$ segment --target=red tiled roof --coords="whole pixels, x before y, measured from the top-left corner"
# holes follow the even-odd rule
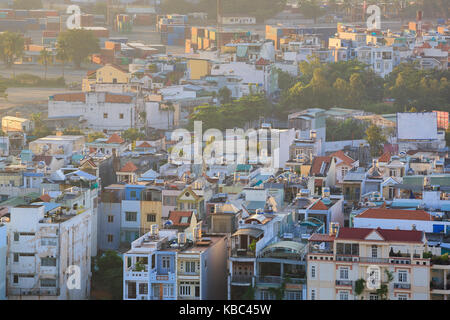
[[[386,163],[390,161],[391,157],[391,153],[388,151],[386,152],[382,155],[379,157],[378,162],[382,162]]]
[[[143,148],[150,148],[152,147],[148,142],[144,141],[143,143],[136,147]]]
[[[57,101],[74,102],[86,102],[86,98],[85,93],[64,93],[62,94],[57,94],[53,95],[53,101]]]
[[[168,219],[172,221],[174,226],[188,226],[190,225],[191,219],[193,212],[191,211],[171,211],[170,210]],[[188,222],[186,223],[181,223],[181,218],[183,217],[188,217]]]
[[[111,94],[107,93],[105,96],[105,102],[108,103],[131,103],[132,101],[132,96],[115,94]]]
[[[50,165],[53,158],[53,156],[45,155],[37,155],[33,156],[33,162],[38,162],[43,161],[48,166]]]
[[[321,234],[315,233],[313,234],[312,234],[308,240],[310,241],[319,242],[333,242],[335,239],[335,235]]]
[[[348,228],[344,227],[340,228],[337,234],[336,239],[343,240],[365,240],[368,235],[374,231],[378,232],[382,238],[386,241],[401,242],[422,242],[423,236],[423,232],[415,230],[405,230],[383,229],[379,228],[375,229],[369,228]]]
[[[266,65],[270,64],[270,62],[261,57],[260,59],[256,61],[255,65]]]
[[[131,162],[128,162],[121,168],[119,172],[134,172],[138,169],[134,164],[134,163],[130,161]]]
[[[333,156],[338,158],[343,161],[346,165],[351,166],[355,161],[355,160],[348,156],[341,150],[338,151],[330,155],[330,156],[334,157]]]
[[[366,218],[385,219],[408,220],[413,220],[432,221],[434,220],[432,215],[423,210],[406,210],[396,209],[374,208],[369,208],[355,217],[360,218]]]
[[[315,179],[314,182],[314,186],[317,187],[322,187],[323,185],[323,180],[321,179]]]
[[[124,141],[118,134],[114,133],[108,138],[109,139],[105,142],[108,144],[116,143],[117,144],[122,144]]]
[[[43,201],[44,202],[49,202],[51,201],[51,197],[47,194],[43,194],[39,199]]]
[[[327,156],[318,156],[313,159],[313,162],[311,168],[311,173],[312,175],[316,174],[320,174],[320,170],[323,162],[324,162],[328,165],[331,161],[331,157]]]
[[[312,210],[328,210],[328,207],[320,200],[319,200],[309,209]]]

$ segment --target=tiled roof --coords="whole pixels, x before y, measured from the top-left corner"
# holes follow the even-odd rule
[[[378,162],[382,162],[386,163],[390,161],[391,157],[391,153],[390,152],[386,152],[381,156],[379,157]]]
[[[328,210],[328,207],[320,200],[319,200],[309,209],[312,210]]]
[[[33,162],[39,162],[43,161],[48,166],[50,165],[53,158],[53,156],[45,155],[37,155],[33,156]]]
[[[386,219],[409,220],[433,221],[433,216],[423,210],[405,210],[397,209],[375,208],[369,208],[355,217],[359,218],[363,218]]]
[[[174,226],[189,226],[191,221],[191,219],[193,212],[191,211],[171,211],[170,210],[168,219],[172,221]],[[188,218],[186,223],[181,223],[181,221],[182,217],[186,217]]]
[[[131,162],[128,162],[121,168],[119,172],[134,172],[138,169],[133,163],[133,162],[129,161]]]
[[[346,165],[351,166],[355,161],[355,160],[348,156],[341,150],[338,151],[330,155],[330,156],[334,157],[333,156],[338,158],[343,161]]]
[[[115,94],[111,94],[107,93],[105,96],[105,102],[108,103],[131,103],[132,101],[132,96],[126,95]]]
[[[400,242],[422,242],[423,236],[423,232],[415,230],[405,230],[383,229],[379,228],[375,229],[369,228],[340,228],[337,234],[336,239],[341,240],[365,240],[368,235],[374,231],[376,231],[385,241]]]
[[[261,57],[260,59],[256,61],[255,65],[267,65],[271,63],[267,60]]]
[[[51,201],[51,197],[47,194],[44,194],[38,198],[44,202],[49,202]]]
[[[144,142],[137,146],[137,147],[142,148],[150,148],[152,147],[148,142],[144,141]]]
[[[113,133],[108,139],[106,142],[108,144],[113,144],[113,143],[117,144],[121,144],[125,141],[118,135],[119,134]]]
[[[324,163],[325,162],[327,164],[324,173],[326,173],[328,169],[328,167],[331,161],[331,157],[327,156],[318,156],[313,159],[313,161],[311,169],[311,175],[320,174],[320,170],[323,162]]]
[[[85,93],[63,93],[61,94],[57,94],[53,95],[53,101],[57,101],[74,102],[86,102],[86,98]]]

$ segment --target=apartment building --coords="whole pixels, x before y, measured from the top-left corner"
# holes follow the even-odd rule
[[[227,237],[218,235],[202,235],[200,229],[196,229],[192,236],[193,240],[188,240],[185,233],[174,230],[160,230],[154,225],[151,231],[133,242],[130,250],[124,255],[124,300],[207,300],[226,299],[226,267]]]
[[[34,203],[27,205],[15,206],[11,211],[11,219],[7,226],[8,234],[8,262],[6,271],[7,287],[7,297],[11,300],[55,300],[88,299],[90,294],[91,260],[91,210],[70,208],[56,203]]]
[[[116,185],[118,184],[105,187],[101,194],[101,200],[99,204],[98,213],[99,228],[98,237],[98,246],[100,250],[118,250],[120,245],[121,218],[122,206],[122,201],[124,198],[124,193],[125,185]]]
[[[49,97],[48,108],[48,119],[54,119],[68,117],[79,117],[86,128],[98,131],[121,131],[137,125],[139,112],[136,105],[136,97],[132,94],[116,94],[105,92],[82,92],[80,93],[70,93],[56,94]]]
[[[394,57],[395,53],[393,47],[383,46],[361,46],[355,49],[356,53],[356,57],[360,62],[370,65],[373,71],[377,74],[382,77],[386,77],[390,73],[391,73],[395,65]]]
[[[430,260],[423,255],[427,250],[427,242],[424,232],[415,230],[403,230],[360,228],[339,228],[337,233],[325,234],[314,234],[309,238],[308,269],[307,281],[308,293],[308,300],[377,300],[381,299],[400,300],[428,300],[430,296]],[[379,279],[373,283],[370,281]]]

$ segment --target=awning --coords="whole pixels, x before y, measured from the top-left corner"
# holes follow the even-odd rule
[[[260,236],[264,233],[262,230],[251,228],[242,228],[244,229],[240,229],[233,234],[232,236],[246,235],[250,236],[254,238],[258,238]]]

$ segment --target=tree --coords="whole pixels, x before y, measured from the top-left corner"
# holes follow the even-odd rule
[[[69,59],[69,47],[67,42],[65,39],[61,38],[56,44],[56,57],[60,62],[61,60],[62,68],[62,76],[64,79],[65,73],[65,63],[70,60]]]
[[[131,141],[130,142],[138,140],[140,138],[145,138],[145,135],[137,129],[135,128],[130,128],[123,132],[122,137],[124,139],[127,141]]]
[[[371,155],[375,157],[379,156],[383,149],[383,144],[387,142],[387,140],[383,133],[381,128],[373,124],[366,130],[367,140],[371,149]]]
[[[44,66],[44,80],[48,79],[47,78],[48,65],[52,64],[52,56],[50,52],[46,49],[44,47],[44,49],[40,51],[40,55],[38,61],[40,64]]]
[[[105,134],[102,132],[93,132],[88,134],[88,142],[93,142],[98,139],[105,138],[106,138]]]
[[[362,278],[361,278],[355,281],[355,287],[354,292],[355,290],[355,295],[356,297],[362,295],[363,291],[364,293],[365,284],[366,286],[366,281]],[[360,298],[363,299],[363,297]]]
[[[224,104],[229,103],[232,101],[232,93],[230,89],[227,87],[225,86],[221,88],[218,93],[218,97],[220,104]]]
[[[323,10],[317,0],[301,0],[303,1],[299,1],[300,5],[300,10],[304,17],[311,18],[314,20],[314,23],[317,23],[317,19],[325,14],[325,10]]]
[[[66,49],[67,57],[74,63],[76,68],[79,69],[81,68],[81,63],[85,60],[91,55],[99,51],[100,50],[98,37],[97,39],[92,31],[81,29],[74,29],[60,33],[58,38],[57,43],[61,42],[60,46],[64,46]]]
[[[34,125],[34,129],[31,135],[38,139],[47,136],[51,134],[52,132],[45,124],[42,119],[42,113],[32,113],[31,116],[31,120],[33,121]]]
[[[66,135],[83,135],[83,133],[80,128],[74,127],[68,127],[70,128],[66,128],[63,130],[63,134]]]
[[[7,31],[0,35],[0,54],[2,59],[8,68],[14,67],[14,62],[19,58],[23,56],[24,48],[24,39],[22,35],[18,33],[14,33]],[[13,71],[14,73],[14,68]],[[15,72],[14,75],[15,77]]]
[[[111,250],[109,250],[99,257],[94,258],[94,264],[92,281],[93,279],[93,287],[103,289],[111,293],[114,300],[119,300],[123,298],[122,292],[123,288],[123,262],[121,257],[115,252]]]
[[[447,147],[450,147],[450,127],[448,128],[447,129],[445,134],[445,138]]]

